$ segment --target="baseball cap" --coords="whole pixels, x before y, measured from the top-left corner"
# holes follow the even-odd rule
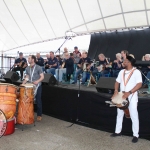
[[[77,45],[76,47],[75,45],[74,49],[78,49]]]

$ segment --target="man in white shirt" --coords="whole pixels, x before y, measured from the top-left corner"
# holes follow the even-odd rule
[[[133,137],[132,142],[135,143],[138,141],[139,133],[139,121],[137,108],[138,100],[138,95],[137,90],[139,90],[141,88],[142,84],[142,79],[141,72],[135,68],[133,67],[136,61],[133,57],[129,56],[127,56],[123,63],[124,63],[125,69],[121,70],[116,80],[115,87],[115,91],[113,97],[115,97],[118,93],[119,85],[120,87],[120,91],[124,91],[123,99],[127,99],[128,97],[129,103],[129,107],[130,116],[132,121],[132,125]],[[117,119],[115,133],[111,134],[111,137],[121,136],[122,124],[124,113],[124,111],[118,108],[117,109]]]

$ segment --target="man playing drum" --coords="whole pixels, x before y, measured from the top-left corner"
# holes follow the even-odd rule
[[[133,57],[129,56],[127,56],[123,63],[125,67],[125,69],[121,70],[116,80],[115,86],[115,90],[114,94],[112,98],[113,98],[118,94],[119,84],[120,86],[120,91],[123,92],[124,92],[122,99],[127,99],[128,97],[129,103],[129,108],[130,116],[132,121],[132,125],[133,137],[132,142],[135,143],[138,141],[139,133],[139,121],[137,108],[138,100],[138,95],[137,90],[139,90],[141,88],[142,84],[142,77],[140,71],[133,67],[136,61]],[[111,134],[111,137],[121,136],[122,124],[124,113],[124,111],[118,108],[117,109],[117,116],[115,133]]]
[[[36,64],[36,57],[34,55],[30,55],[28,58],[28,63],[31,65],[27,67],[26,70],[26,76],[24,81],[23,82],[24,85],[28,80],[31,84],[32,82],[36,87],[36,89],[37,91],[35,96],[37,105],[37,121],[41,121],[42,117],[42,108],[41,93],[42,91],[41,82],[44,78],[44,75],[41,67],[37,65]]]

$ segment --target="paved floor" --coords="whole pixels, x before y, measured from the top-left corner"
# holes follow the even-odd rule
[[[110,137],[110,133],[104,132],[102,131],[89,128],[78,125],[73,125],[72,127],[68,128],[68,126],[72,124],[68,122],[67,122],[57,119],[44,115],[43,114],[43,118],[42,122],[36,122],[36,126],[30,125],[25,125],[24,127],[24,131],[21,130],[21,126],[19,125],[16,126],[17,129],[16,129],[14,134],[8,136],[4,136],[0,138],[0,150],[150,150],[150,141],[142,139],[139,139],[139,142],[135,144],[131,143],[132,137],[122,136],[123,137],[112,138]]]

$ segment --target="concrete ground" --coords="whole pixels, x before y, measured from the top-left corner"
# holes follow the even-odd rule
[[[74,125],[71,127],[67,127],[72,124],[71,123],[54,118],[53,118],[49,116],[43,115],[43,118],[41,122],[36,122],[36,126],[30,125],[24,125],[24,131],[21,130],[21,125],[17,125],[16,128],[15,133],[11,135],[1,137],[0,140],[0,150],[150,150],[150,141],[143,139],[139,139],[138,143],[134,144],[131,142],[132,138],[132,137],[123,136],[121,137],[111,138],[109,133],[85,127],[78,125]]]

